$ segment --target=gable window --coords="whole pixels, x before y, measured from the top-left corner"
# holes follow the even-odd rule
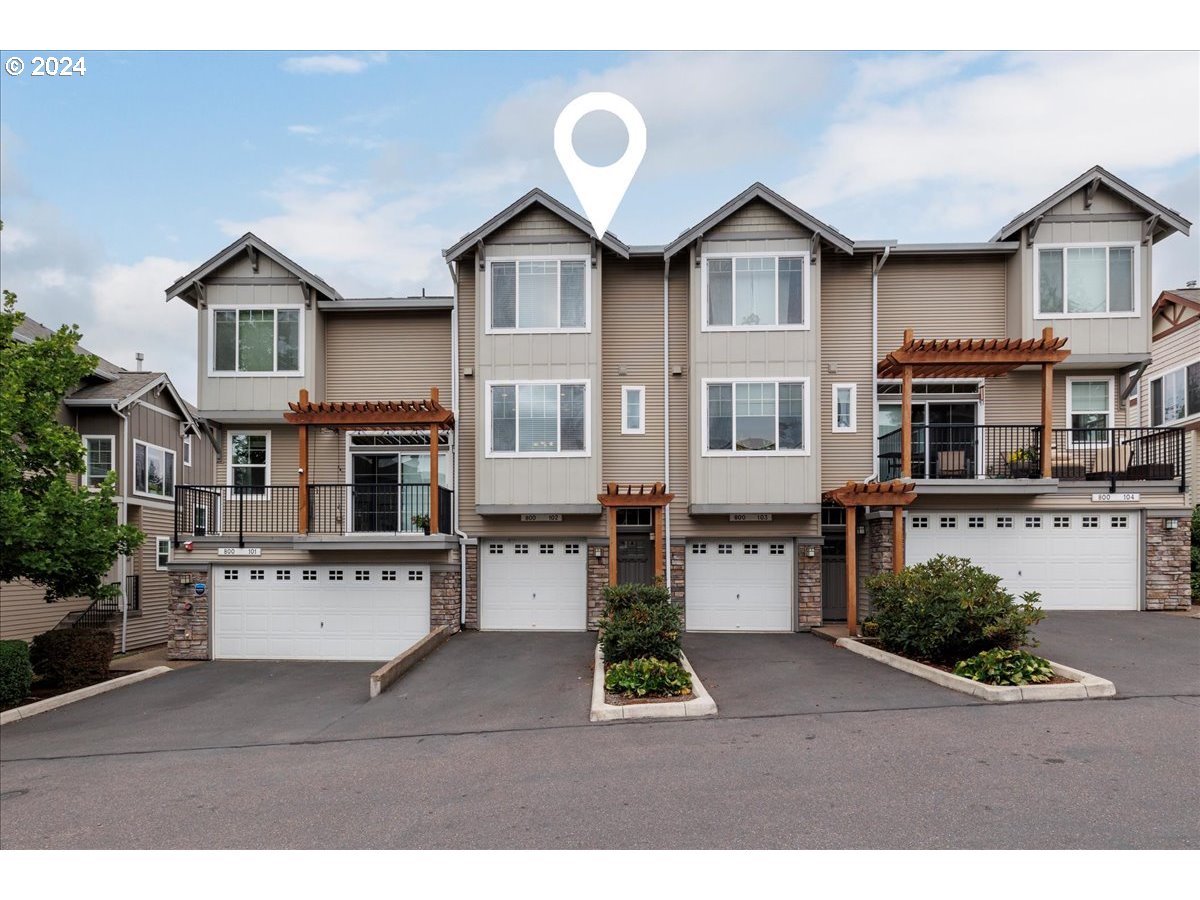
[[[1109,378],[1092,379],[1082,378],[1067,378],[1067,410],[1071,443],[1107,444],[1113,423],[1113,380]]]
[[[1200,414],[1200,361],[1167,373],[1151,381],[1151,416],[1152,425],[1163,425]]]
[[[212,374],[301,375],[302,333],[300,310],[295,308],[211,308]]]
[[[589,382],[528,382],[524,383],[489,383],[488,455],[535,456],[553,455],[586,456],[589,452],[588,400]]]
[[[833,384],[832,388],[833,398],[833,433],[851,433],[856,432],[856,384]]]
[[[488,261],[489,331],[557,331],[561,330],[588,331],[588,312],[590,288],[587,276],[589,259],[572,257],[559,259],[497,259]]]
[[[1065,245],[1050,247],[1040,245],[1037,254],[1038,314],[1040,318],[1077,316],[1136,315],[1137,277],[1136,245]]]
[[[183,435],[182,448],[183,465],[190,468],[192,464],[192,434]]]
[[[110,436],[85,436],[84,440],[86,451],[86,484],[90,487],[97,486],[102,483],[109,472],[113,470],[113,456],[114,438]]]
[[[622,389],[622,405],[621,409],[622,421],[622,434],[645,434],[644,386],[624,385]]]
[[[230,432],[229,470],[229,484],[241,489],[237,494],[247,496],[255,496],[264,495],[269,482],[270,432]]]
[[[807,427],[807,379],[792,381],[749,381],[721,382],[704,380],[705,455],[755,453],[808,454]]]
[[[170,498],[174,497],[175,471],[175,453],[170,450],[135,440],[134,445],[134,492],[148,496]]]
[[[763,254],[732,254],[704,258],[704,330],[750,329],[807,329],[807,269],[808,253],[783,255]]]

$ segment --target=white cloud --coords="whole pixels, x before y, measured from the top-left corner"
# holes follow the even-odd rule
[[[381,64],[387,61],[387,53],[373,53],[350,55],[330,53],[286,58],[280,66],[287,73],[308,75],[319,74],[358,74],[364,71],[371,65]]]
[[[321,129],[316,126],[300,124],[287,126],[287,131],[292,134],[301,135],[316,135],[320,133]]]

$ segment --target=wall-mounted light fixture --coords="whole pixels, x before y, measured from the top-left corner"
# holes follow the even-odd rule
[[[473,367],[468,366],[462,368],[462,375],[465,377],[473,377]]]
[[[806,549],[806,556],[809,558],[815,558],[815,546],[809,545]]]

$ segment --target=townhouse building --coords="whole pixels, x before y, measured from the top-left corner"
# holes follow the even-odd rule
[[[221,430],[214,482],[177,495],[172,654],[193,656],[385,659],[436,627],[555,630],[594,628],[605,584],[663,578],[695,631],[792,631],[847,617],[845,547],[851,542],[862,577],[891,564],[891,510],[866,509],[850,540],[830,492],[847,482],[911,480],[917,496],[902,522],[910,562],[944,551],[973,557],[1016,591],[1038,590],[1047,608],[1171,608],[1188,602],[1175,551],[1187,543],[1188,480],[1182,430],[1129,415],[1128,399],[1151,357],[1152,248],[1191,223],[1097,166],[979,243],[925,244],[852,239],[762,185],[753,185],[666,244],[631,247],[611,234],[596,236],[578,212],[535,189],[445,249],[454,292],[446,297],[349,299],[252,234],[242,237],[167,290],[199,311],[200,413]],[[1052,362],[991,371],[941,365],[936,378],[895,377],[897,353],[934,347],[996,353],[1043,348]]]

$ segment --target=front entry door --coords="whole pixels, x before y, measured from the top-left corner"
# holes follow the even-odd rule
[[[649,534],[641,533],[628,533],[618,535],[618,583],[652,584],[654,580],[654,566],[653,543]]]

